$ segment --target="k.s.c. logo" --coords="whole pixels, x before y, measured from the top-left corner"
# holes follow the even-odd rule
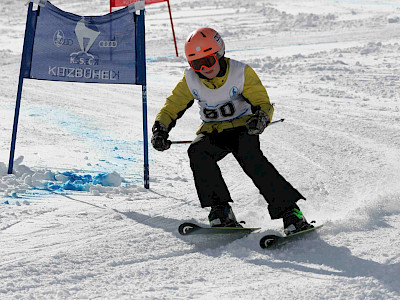
[[[73,40],[71,39],[66,39],[65,36],[64,32],[62,30],[58,30],[54,33],[53,38],[53,42],[56,47],[67,46],[72,46],[73,44]]]

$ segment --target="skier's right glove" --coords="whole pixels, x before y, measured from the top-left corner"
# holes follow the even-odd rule
[[[154,148],[159,151],[163,151],[169,149],[171,145],[171,141],[167,140],[168,138],[168,131],[165,125],[157,121],[156,121],[152,128],[153,135],[151,139],[151,142]]]

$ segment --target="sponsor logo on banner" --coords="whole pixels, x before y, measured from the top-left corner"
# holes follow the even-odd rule
[[[58,30],[54,33],[53,38],[54,45],[57,47],[66,46],[72,46],[73,44],[73,40],[71,39],[66,39],[63,31],[62,30]]]
[[[115,41],[104,41],[104,40],[99,42],[99,47],[102,48],[116,48],[118,44],[117,41],[113,40]]]

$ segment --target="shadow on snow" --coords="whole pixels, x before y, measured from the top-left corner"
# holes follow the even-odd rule
[[[267,266],[274,269],[291,269],[306,273],[311,273],[329,276],[338,276],[351,278],[364,277],[371,277],[377,280],[390,290],[396,292],[400,292],[400,283],[399,279],[400,269],[400,263],[390,264],[384,264],[354,256],[348,248],[333,246],[325,242],[317,235],[313,233],[313,239],[309,239],[301,243],[297,247],[292,250],[288,246],[284,246],[279,250],[271,250],[267,252],[261,252],[270,254],[269,259],[251,259],[246,261],[254,264]],[[335,270],[324,270],[319,266],[325,266]],[[316,264],[315,268],[309,265],[312,264]]]

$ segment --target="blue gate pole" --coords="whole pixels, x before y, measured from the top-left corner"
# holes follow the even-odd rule
[[[138,58],[137,65],[139,69],[139,81],[142,86],[142,103],[143,125],[143,137],[144,159],[144,187],[149,190],[149,180],[150,182],[149,173],[149,166],[148,143],[148,135],[147,112],[147,94],[146,71],[146,66],[145,43],[145,10],[143,9],[140,13],[139,18],[137,35],[139,42],[137,49],[138,53],[137,60]]]
[[[149,189],[149,169],[148,148],[148,136],[147,115],[147,87],[145,83],[144,85],[142,85],[142,98],[143,105],[142,103],[143,109],[142,107],[143,113],[143,129],[144,149],[144,188]]]
[[[143,122],[143,130],[144,152],[144,187],[149,190],[149,180],[150,182],[149,173],[149,166],[148,143],[148,132],[147,109],[147,91],[146,68],[145,44],[144,42],[143,49],[143,58],[142,58],[144,62],[144,83],[142,86],[142,100]],[[143,14],[142,25],[143,23],[143,30],[145,25],[144,18],[145,12],[144,10],[140,13]],[[144,38],[145,36],[145,29],[144,31]]]
[[[27,66],[28,62],[27,61],[31,55],[33,44],[33,39],[32,32],[35,20],[33,16],[33,4],[31,1],[29,4],[25,32],[23,50],[21,61],[19,80],[17,93],[15,110],[13,127],[11,144],[9,162],[8,170],[8,174],[13,174],[13,169],[15,150],[17,134],[19,116],[21,101],[23,85],[23,80],[26,76]]]
[[[11,144],[10,153],[9,159],[8,174],[12,174],[13,172],[13,166],[15,150],[17,133],[18,124],[20,107],[22,91],[23,83],[23,76],[24,75],[20,74],[17,94],[15,110],[13,127]]]

